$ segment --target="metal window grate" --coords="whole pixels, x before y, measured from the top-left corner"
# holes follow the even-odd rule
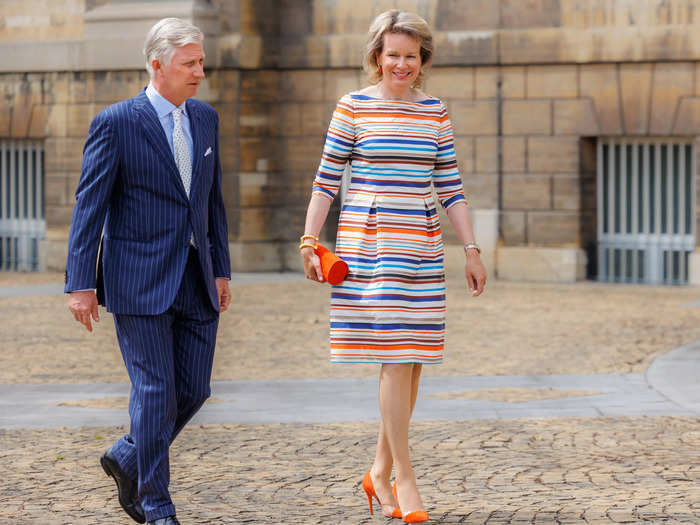
[[[0,139],[0,270],[38,271],[39,267],[39,241],[44,239],[46,227],[44,217],[44,154],[42,141]]]
[[[688,281],[688,256],[695,248],[695,184],[694,180],[695,164],[694,147],[689,141],[665,139],[661,140],[609,139],[598,139],[597,148],[597,176],[598,278],[603,281],[660,284],[682,284]]]

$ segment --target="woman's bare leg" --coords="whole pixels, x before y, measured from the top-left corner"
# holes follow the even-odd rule
[[[382,418],[378,448],[382,450],[381,464],[383,473],[386,469],[386,462],[385,451],[387,443],[390,451],[393,465],[396,470],[397,489],[402,512],[406,513],[423,508],[421,499],[416,486],[416,482],[411,465],[409,456],[408,433],[410,419],[417,395],[417,391],[420,374],[420,365],[408,364],[383,364],[381,373],[379,399]],[[378,491],[378,497],[383,497]]]

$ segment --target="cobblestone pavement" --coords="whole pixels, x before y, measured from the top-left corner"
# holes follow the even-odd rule
[[[698,288],[627,286],[614,286],[591,283],[560,285],[489,283],[487,293],[478,298],[471,298],[460,281],[449,281],[448,288],[447,345],[444,365],[424,367],[426,375],[502,375],[579,374],[644,372],[654,356],[700,339],[700,307],[689,305],[700,298]],[[334,365],[329,362],[328,337],[329,287],[304,281],[278,284],[235,284],[231,309],[221,317],[214,369],[215,380],[347,377],[377,376],[375,365]],[[91,334],[75,323],[67,310],[64,295],[0,299],[0,346],[0,383],[85,382],[126,382],[127,378],[116,341],[111,316],[101,309],[102,321]]]
[[[434,523],[700,523],[700,421],[698,417],[657,417],[573,418],[567,417],[417,421],[412,426],[412,456],[423,496]],[[653,357],[700,338],[698,289],[599,285],[588,283],[567,286],[490,283],[487,294],[475,300],[462,290],[463,284],[450,281],[448,291],[448,346],[445,365],[426,368],[426,375],[473,376],[579,374],[644,374]],[[193,425],[185,429],[171,449],[172,491],[182,524],[339,524],[400,523],[369,515],[359,481],[373,458],[377,422],[351,422],[339,424]],[[0,429],[0,525],[73,525],[133,523],[118,509],[113,482],[99,469],[98,456],[125,428]],[[214,375],[217,380],[259,380],[377,376],[377,367],[329,365],[327,346],[328,287],[294,282],[235,285],[233,309],[222,317]],[[0,384],[126,382],[109,314],[92,335],[78,328],[65,309],[65,296],[0,298]],[[488,395],[505,403],[519,403],[548,394],[529,387],[489,390]],[[56,283],[59,276],[0,275],[0,286]]]
[[[412,429],[412,452],[422,494],[433,523],[700,523],[700,422],[693,418],[626,418],[610,419],[485,420],[473,422],[417,422]],[[337,524],[400,523],[377,515],[369,517],[359,482],[373,455],[376,423],[352,423],[337,425],[204,426],[187,428],[172,447],[172,493],[183,524],[205,523],[210,524]],[[0,434],[3,487],[0,499],[0,523],[86,525],[95,523],[114,524],[130,523],[118,507],[113,484],[98,467],[97,459],[107,443],[119,436],[124,428],[104,428],[87,430],[7,431]]]

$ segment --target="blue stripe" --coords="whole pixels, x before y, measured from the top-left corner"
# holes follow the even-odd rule
[[[377,207],[379,208],[348,205],[344,205],[343,210],[374,214],[378,211],[386,213],[394,213],[403,215],[422,216],[426,215],[429,216],[433,216],[437,214],[435,208],[428,209],[410,210],[391,208]]]
[[[319,191],[324,193],[327,194],[333,198],[335,197],[335,194],[332,192],[321,187],[322,186],[314,185],[314,191]]]
[[[350,322],[346,323],[340,322],[331,322],[330,324],[331,328],[369,329],[380,330],[395,330],[399,329],[420,330],[442,330],[446,327],[444,323],[438,324],[419,324],[397,323],[386,324],[376,323],[358,323]]]
[[[397,262],[401,262],[419,265],[425,262],[429,262],[433,264],[442,262],[444,260],[442,258],[430,259],[431,260],[392,257],[361,258],[359,257],[348,257],[346,256],[342,258],[347,262],[358,262],[363,263],[370,264],[376,261],[382,262],[384,261]]]
[[[368,184],[378,186],[397,186],[408,187],[425,188],[429,187],[430,183],[428,182],[423,183],[401,182],[380,181],[376,181],[365,179],[359,179],[354,177],[351,179],[351,183]]]
[[[418,144],[430,146],[435,146],[435,142],[414,140],[392,139],[369,139],[364,141],[358,142],[359,146],[370,144],[380,143],[385,144]]]
[[[461,200],[466,200],[463,194],[458,194],[449,199],[443,203],[443,207],[445,207],[445,208],[449,206],[453,203],[455,203]]]
[[[375,288],[365,288],[339,285],[334,288],[341,290],[358,290],[367,292],[371,292],[385,290],[391,290],[411,292],[419,293],[426,292],[444,292],[446,287],[436,288],[425,288],[427,289],[413,288],[389,287],[382,286]]]
[[[357,269],[371,270],[387,268],[398,268],[410,270],[414,271],[416,270],[415,266],[410,266],[395,264],[380,264],[376,266],[365,266],[356,263],[351,266]],[[421,266],[420,270],[425,270],[432,269],[444,271],[444,267],[442,265],[434,266],[426,266]]]
[[[376,100],[380,102],[395,102],[395,101],[379,99],[374,97],[371,97],[366,95],[354,94],[350,94],[350,97],[354,100]],[[427,99],[425,100],[412,102],[417,104],[434,105],[440,104],[440,99]]]
[[[347,148],[352,148],[353,144],[348,142],[343,141],[339,139],[337,139],[329,135],[327,135],[326,140],[326,142],[332,142],[345,146],[349,147]]]
[[[458,179],[456,180],[447,181],[443,182],[437,181],[433,181],[433,183],[436,187],[440,187],[453,186],[461,185],[461,181]]]
[[[348,294],[336,293],[332,293],[330,297],[338,299],[361,300],[396,300],[412,302],[433,302],[445,300],[445,295],[439,295],[435,297],[410,297],[395,295],[381,295],[373,297],[363,297],[357,298]]]

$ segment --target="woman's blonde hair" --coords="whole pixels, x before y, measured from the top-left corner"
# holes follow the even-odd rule
[[[425,77],[424,68],[430,65],[433,55],[433,37],[427,22],[416,13],[393,9],[382,13],[375,18],[369,29],[363,64],[363,68],[368,75],[369,82],[374,85],[381,80],[382,76],[378,69],[377,54],[382,53],[384,35],[388,33],[409,35],[417,40],[420,44],[421,69],[414,85],[416,87],[420,87]]]

